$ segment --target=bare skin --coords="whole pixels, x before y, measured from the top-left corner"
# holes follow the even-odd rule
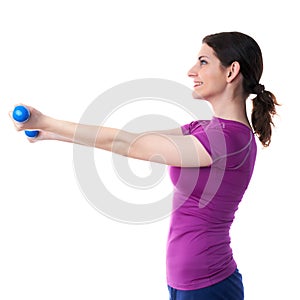
[[[30,143],[45,140],[54,140],[75,143],[110,151],[121,155],[137,159],[156,162],[168,165],[183,167],[206,167],[211,165],[212,160],[209,154],[201,143],[193,135],[183,135],[180,128],[176,128],[172,130],[151,132],[133,133],[113,128],[81,124],[55,119],[44,114],[32,107],[26,106],[31,112],[31,119],[25,123],[20,123],[16,122],[12,119],[17,130],[28,130],[32,129],[39,130],[39,134],[37,138],[29,139]],[[199,53],[197,63],[188,71],[188,76],[193,79],[195,83],[193,95],[195,99],[201,99],[210,102],[213,108],[216,117],[238,121],[250,127],[246,112],[246,106],[245,101],[248,96],[244,94],[242,86],[242,76],[240,72],[240,67],[238,62],[234,62],[227,68],[222,67],[218,59],[211,48],[205,44],[203,44]]]

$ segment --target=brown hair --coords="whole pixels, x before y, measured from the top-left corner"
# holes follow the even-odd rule
[[[276,98],[272,93],[266,90],[263,85],[259,83],[263,70],[263,61],[261,49],[255,40],[251,37],[245,34],[238,32],[222,32],[215,34],[209,35],[204,38],[202,42],[206,44],[212,48],[223,66],[228,67],[235,61],[239,62],[241,73],[243,76],[243,86],[246,94],[256,94],[256,96],[253,100],[253,108],[251,118],[252,126],[261,143],[266,147],[270,145],[271,139],[273,122],[272,118],[276,113],[275,105],[278,105]]]

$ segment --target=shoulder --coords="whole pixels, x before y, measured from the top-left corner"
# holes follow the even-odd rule
[[[237,168],[242,166],[248,159],[253,158],[255,159],[256,153],[256,145],[254,133],[252,132],[251,128],[244,124],[236,121],[219,119],[215,120],[211,127],[207,129],[207,134],[211,149],[211,154],[214,161],[224,165],[229,168]]]
[[[236,121],[222,119],[214,117],[211,121],[197,121],[191,122],[186,130],[189,130],[189,133],[198,139],[210,155],[214,163],[225,159],[228,163],[236,165],[238,160],[239,162],[252,151],[256,153],[256,145],[254,135],[251,129],[246,125]]]
[[[210,120],[196,120],[189,123],[182,126],[181,125],[182,132],[184,135],[188,135],[194,133],[196,131],[203,130],[210,122]]]

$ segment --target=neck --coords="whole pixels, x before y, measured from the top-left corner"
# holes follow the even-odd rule
[[[212,100],[208,102],[210,102],[213,108],[215,118],[216,117],[217,117],[225,119],[237,121],[242,123],[250,127],[251,127],[250,123],[247,116],[246,109],[246,97],[224,97],[223,99],[219,99],[215,101]]]

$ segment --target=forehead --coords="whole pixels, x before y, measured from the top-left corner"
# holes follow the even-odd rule
[[[203,56],[205,56],[209,58],[216,58],[216,57],[212,48],[206,44],[204,43],[203,43],[198,54],[198,57]]]

